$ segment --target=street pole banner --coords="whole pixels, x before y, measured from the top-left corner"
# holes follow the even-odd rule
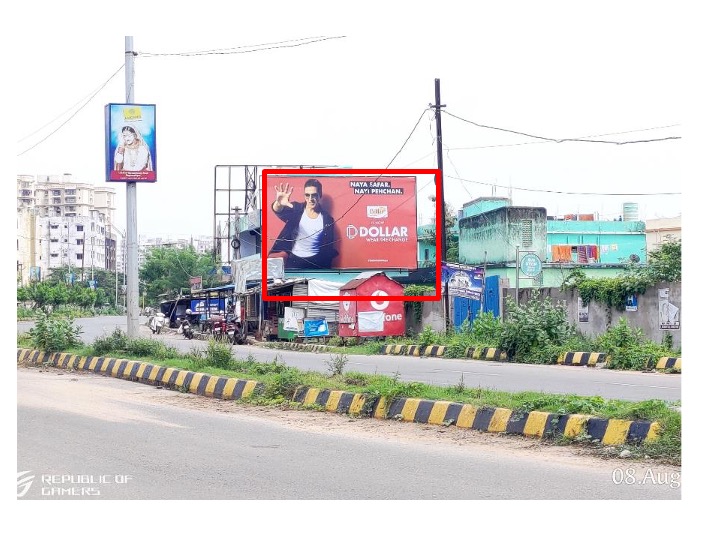
[[[156,124],[155,105],[135,104],[106,104],[105,109],[105,142],[106,164],[106,181],[111,182],[119,181],[124,182],[153,182],[157,181],[156,152]]]

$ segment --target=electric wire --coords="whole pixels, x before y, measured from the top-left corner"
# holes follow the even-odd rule
[[[478,184],[518,190],[523,191],[547,193],[566,195],[608,196],[676,196],[681,195],[681,192],[664,192],[642,193],[612,193],[590,192],[578,192],[551,190],[515,187],[499,185],[494,183],[484,182],[465,178],[461,178],[449,175],[445,175],[446,177],[462,181]]]
[[[674,136],[652,139],[623,141],[601,140],[586,138],[564,138],[560,139],[531,134],[514,130],[492,126],[484,125],[464,118],[442,109],[442,113],[475,126],[487,129],[500,131],[514,134],[541,140],[545,142],[554,142],[558,143],[569,142],[581,142],[596,143],[620,145],[642,143],[656,142],[681,139],[681,136]]]
[[[65,125],[89,104],[96,95],[121,71],[125,64],[122,64],[96,91],[89,96],[83,105],[62,123],[54,130],[49,133],[49,134],[33,145],[17,155],[18,157],[23,155],[36,147],[53,135]]]
[[[385,169],[389,169],[390,167],[401,153],[413,135],[429,108],[425,108],[420,115],[414,126],[399,149],[390,161],[385,167]],[[324,229],[337,224],[356,206],[365,195],[364,194],[359,196],[351,206],[339,217],[329,224],[325,224],[323,227]],[[341,240],[338,239],[324,244],[318,247],[323,248],[339,242]],[[297,238],[293,241],[301,240],[321,233],[314,233],[302,238]],[[324,269],[324,268],[310,261],[306,261],[320,269]],[[268,238],[268,241],[273,241],[283,238]],[[415,195],[414,193],[412,197],[408,197],[407,200],[414,199]],[[375,180],[380,179],[383,175],[376,176]],[[292,241],[294,239],[283,239]]]
[[[232,48],[220,49],[212,49],[203,51],[172,53],[162,53],[142,52],[138,51],[138,56],[145,57],[174,56],[182,56],[186,57],[195,56],[220,55],[243,54],[254,52],[277,49],[288,48],[293,48],[329,40],[341,39],[347,36],[323,36],[315,38],[301,38],[301,40],[292,40],[256,45],[240,46]],[[242,48],[248,48],[251,50],[236,50]]]

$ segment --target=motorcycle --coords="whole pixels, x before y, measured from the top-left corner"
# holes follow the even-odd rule
[[[178,332],[183,335],[187,339],[193,339],[194,335],[194,331],[190,323],[190,318],[191,310],[187,309],[185,317],[181,317],[179,321]]]
[[[166,319],[164,313],[160,312],[156,312],[155,314],[150,316],[148,320],[148,325],[151,330],[152,334],[160,334],[166,323]]]
[[[226,341],[232,344],[239,344],[241,341],[241,337],[238,326],[236,322],[236,318],[231,312],[224,318],[217,316],[213,318],[211,332],[214,339],[219,340]]]

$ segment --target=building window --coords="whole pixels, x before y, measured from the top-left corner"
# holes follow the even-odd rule
[[[51,240],[51,244],[52,243],[58,242],[60,240],[57,238],[51,238],[50,242]]]
[[[426,248],[424,250],[424,260],[428,260],[429,258],[429,250],[430,249]]]
[[[83,258],[82,254],[76,254],[76,259],[78,260],[82,260]]]
[[[59,225],[57,224],[51,224],[50,227],[52,229],[58,229],[59,227]]]
[[[81,239],[76,239],[76,243],[77,245],[81,245],[83,244],[83,240]]]
[[[74,189],[66,189],[65,193],[67,194],[65,195],[74,195],[76,194],[76,190]]]
[[[84,228],[84,226],[82,225],[77,225],[77,232],[83,232]]]
[[[61,191],[59,190],[52,190],[52,195],[54,196],[58,196],[58,198],[61,194]]]

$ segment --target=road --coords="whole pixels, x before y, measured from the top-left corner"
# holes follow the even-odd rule
[[[576,448],[555,446],[521,437],[489,434],[450,426],[449,428],[371,419],[356,419],[326,412],[285,410],[239,405],[84,372],[69,373],[54,369],[17,368],[17,470],[34,477],[22,499],[204,500],[494,500],[681,499],[681,475],[680,468],[594,456]]]
[[[457,385],[461,380],[467,388],[482,388],[513,392],[528,391],[599,396],[608,399],[620,399],[634,401],[657,399],[673,402],[681,400],[681,374],[670,374],[630,372],[571,366],[518,364],[464,359],[436,358],[423,358],[383,355],[349,355],[346,370],[391,375],[398,373],[401,380],[416,381],[439,386]],[[233,347],[236,357],[243,358],[250,354],[259,361],[271,361],[277,357],[287,364],[305,370],[324,372],[328,369],[325,363],[330,357],[330,353],[310,353],[286,350],[269,349],[258,346],[244,345]],[[110,334],[116,327],[126,331],[126,317],[103,317],[76,319],[83,330],[82,338],[85,343],[90,343],[100,336]],[[167,330],[159,336],[153,336],[145,324],[140,324],[141,335],[162,340],[182,352],[188,352],[194,347],[205,347],[205,342],[198,340],[186,340],[172,331]],[[33,322],[17,322],[18,332],[23,332],[32,327]],[[141,323],[145,322],[145,317],[141,317]]]

